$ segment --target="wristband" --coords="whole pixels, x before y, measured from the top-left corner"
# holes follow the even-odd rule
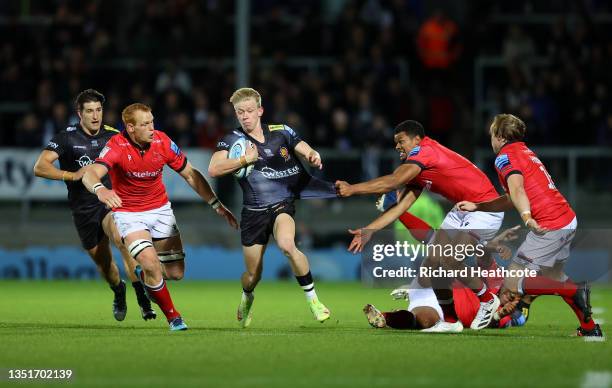
[[[209,201],[208,204],[215,210],[221,206],[221,203],[217,197],[215,197]]]
[[[100,189],[106,187],[101,183],[97,183],[93,185],[92,190],[94,194],[97,194],[97,191]]]
[[[525,224],[526,225],[528,221],[532,218],[531,215],[531,211],[524,211],[520,213],[522,219]]]

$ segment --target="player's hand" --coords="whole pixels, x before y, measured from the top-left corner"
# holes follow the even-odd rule
[[[335,186],[338,196],[343,197],[349,197],[353,194],[351,185],[348,182],[344,181],[335,181]]]
[[[525,222],[525,226],[527,227],[533,232],[537,235],[543,235],[549,231],[549,230],[540,226],[539,225],[535,219],[531,218]]]
[[[492,241],[501,242],[508,242],[516,240],[519,236],[518,232],[522,226],[518,225],[517,225],[513,227],[505,230],[493,239]]]
[[[497,313],[500,319],[510,314],[515,310],[518,303],[520,299],[515,299],[501,306]]]
[[[85,173],[87,169],[88,166],[83,166],[85,167],[82,167],[78,170],[75,172],[73,172],[72,180],[75,181],[80,181]]]
[[[356,230],[348,230],[350,234],[354,235],[353,239],[348,247],[348,251],[349,251],[355,254],[361,252],[365,246],[370,240],[372,235],[372,231],[366,230],[361,228]]]
[[[122,204],[120,197],[114,191],[104,187],[97,190],[97,196],[99,200],[111,209],[120,207]]]
[[[456,204],[455,207],[457,210],[469,212],[477,211],[478,207],[475,203],[468,201],[461,201]]]
[[[215,210],[218,215],[224,218],[231,227],[235,229],[238,229],[238,222],[234,215],[222,204]]]
[[[257,147],[251,142],[250,141],[248,142],[249,146],[246,147],[245,156],[247,163],[250,164],[257,162],[259,155]]]
[[[307,159],[310,165],[311,166],[320,170],[323,168],[322,162],[320,154],[316,151],[312,150],[309,154]]]

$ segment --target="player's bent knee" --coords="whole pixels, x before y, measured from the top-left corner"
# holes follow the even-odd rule
[[[279,248],[283,253],[286,256],[290,256],[294,254],[296,250],[295,242],[291,239],[281,239],[277,241],[277,243]]]
[[[151,241],[144,239],[138,239],[134,241],[128,246],[128,250],[130,254],[133,258],[137,258],[138,255],[144,250],[149,247],[153,248],[153,245]]]

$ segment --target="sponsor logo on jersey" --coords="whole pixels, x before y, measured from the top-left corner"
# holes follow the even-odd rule
[[[96,140],[92,140],[91,143],[92,147],[98,147],[98,141]]]
[[[104,158],[104,156],[112,149],[108,146],[105,146],[102,150],[99,155],[99,158]]]
[[[268,127],[270,131],[281,130],[285,128],[285,126],[281,124],[276,124],[272,125],[268,125]]]
[[[287,148],[283,146],[283,147],[280,148],[280,154],[286,162],[289,161],[290,157],[290,156],[289,152]]]
[[[178,145],[172,141],[171,142],[170,147],[171,149],[176,155],[180,155],[181,151]]]
[[[158,170],[154,171],[127,171],[126,174],[128,177],[139,178],[146,178],[155,177],[159,176],[162,172],[162,168]]]
[[[506,154],[502,154],[498,156],[497,156],[495,160],[495,165],[498,170],[501,171],[511,166],[508,155]]]
[[[48,144],[48,146],[54,149],[58,148],[58,144],[54,142],[50,141]]]
[[[217,144],[217,148],[229,148],[229,145],[223,141],[219,141]]]
[[[74,145],[73,148],[74,149],[87,149],[87,147],[85,146]]]
[[[272,157],[273,155],[273,154],[271,150],[266,148],[265,150],[264,148],[264,151],[267,157]]]
[[[278,171],[273,169],[269,167],[265,167],[261,170],[261,174],[268,179],[281,179],[296,175],[300,173],[300,170],[298,166],[297,166],[284,170]]]
[[[410,157],[411,156],[415,156],[419,153],[421,148],[420,146],[417,146],[415,147],[410,151],[408,156]]]
[[[70,126],[66,128],[66,131],[70,132],[71,131],[75,131],[77,129],[76,126]]]
[[[75,161],[79,164],[80,167],[82,167],[93,164],[93,160],[87,155],[84,155]]]

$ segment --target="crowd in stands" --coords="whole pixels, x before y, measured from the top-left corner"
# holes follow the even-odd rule
[[[522,1],[426,2],[422,0],[299,1],[251,0],[250,35],[251,85],[262,93],[266,122],[289,124],[314,146],[348,150],[367,150],[372,153],[391,144],[394,124],[409,118],[422,121],[432,136],[467,153],[475,146],[486,146],[485,128],[474,128],[477,114],[485,122],[491,115],[502,111],[519,114],[528,124],[530,141],[539,145],[612,145],[612,72],[612,27],[594,16],[607,13],[605,1],[553,2]],[[167,1],[157,0],[59,0],[46,2],[2,1],[0,7],[0,146],[41,147],[56,132],[77,121],[72,100],[80,90],[92,87],[106,94],[105,123],[121,128],[120,109],[137,100],[152,105],[156,127],[169,133],[182,146],[213,148],[221,134],[236,125],[228,99],[237,84],[233,63],[235,2],[182,0]],[[474,64],[477,57],[503,57],[501,65],[486,70],[482,94],[488,110],[475,112]],[[530,22],[532,15],[549,15],[553,21]],[[525,19],[507,18],[503,15],[523,15]]]

